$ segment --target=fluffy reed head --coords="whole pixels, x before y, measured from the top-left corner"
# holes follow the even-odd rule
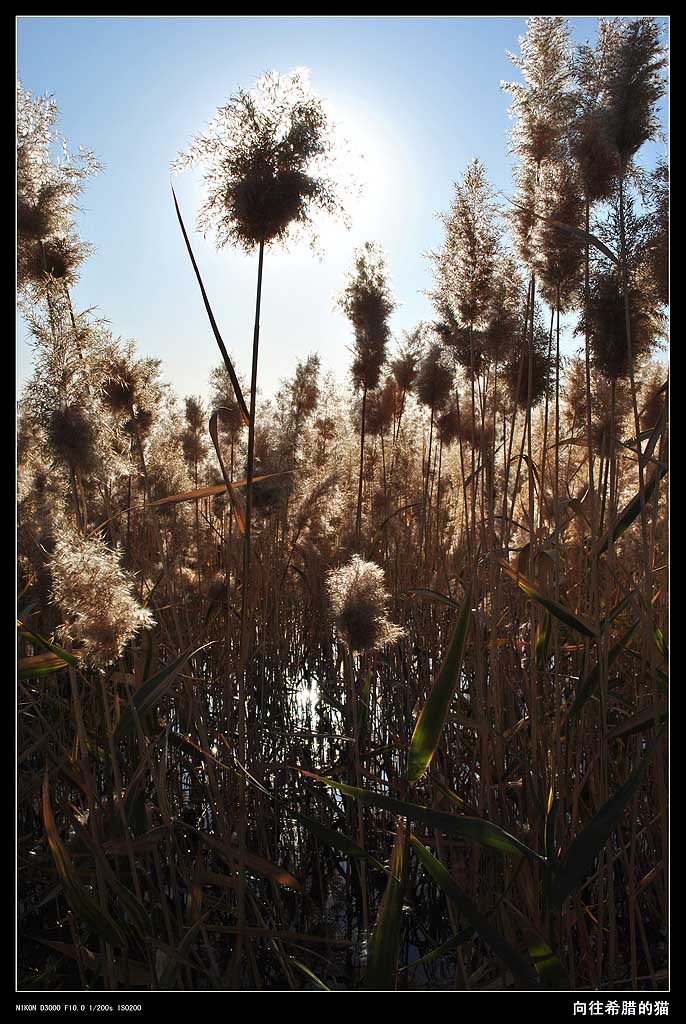
[[[599,37],[604,50],[605,79],[602,99],[605,118],[605,127],[608,137],[624,165],[636,154],[643,144],[656,136],[659,126],[655,107],[667,90],[664,75],[666,56],[661,40],[660,27],[654,18],[642,17],[629,22],[613,18],[608,24],[607,31]]]
[[[476,159],[467,166],[462,182],[455,184],[452,204],[448,212],[441,216],[445,229],[445,241],[442,249],[430,255],[436,267],[437,285],[434,298],[439,307],[449,307],[454,319],[472,331],[482,328],[492,290],[494,270],[500,253],[502,232],[496,220],[496,212],[492,188],[487,180],[484,166]]]
[[[437,418],[439,441],[447,448],[456,441],[460,435],[460,428],[461,422],[456,407],[452,407],[446,412]]]
[[[523,408],[537,406],[550,390],[552,367],[544,346],[539,344],[530,345],[527,343],[515,351],[503,370],[505,383],[512,402]]]
[[[411,332],[406,332],[396,359],[391,362],[391,371],[400,390],[407,393],[412,389],[415,382],[418,370],[418,363],[422,347],[421,328],[418,328]]]
[[[552,308],[558,304],[562,313],[574,305],[581,284],[584,247],[579,238],[567,231],[561,231],[553,221],[577,229],[584,228],[584,201],[579,178],[569,164],[561,163],[546,168],[541,172],[540,181],[541,202],[547,219],[538,219],[533,227],[531,240],[532,252],[532,268],[536,274],[540,294]]]
[[[333,146],[331,121],[321,100],[311,92],[307,69],[298,69],[284,76],[271,72],[260,78],[251,92],[240,90],[217,113],[205,133],[194,140],[187,154],[182,154],[175,163],[176,170],[195,163],[205,164],[208,168],[205,178],[209,191],[200,215],[201,228],[214,230],[219,246],[234,243],[247,250],[252,250],[256,244],[282,241],[295,226],[311,227],[311,214],[317,210],[335,214],[342,211],[333,177]]]
[[[19,236],[36,240],[44,240],[59,232],[64,225],[63,206],[66,190],[64,184],[59,182],[49,182],[40,187],[36,196],[31,198],[19,193],[17,199],[17,231]],[[18,159],[18,184],[21,189],[22,169],[21,152]]]
[[[366,418],[366,431],[371,436],[377,436],[385,434],[390,428],[399,403],[399,396],[396,381],[390,374],[384,382],[383,386],[370,394],[367,399]]]
[[[87,411],[79,405],[69,405],[53,410],[47,425],[46,435],[52,451],[65,463],[72,468],[78,468],[83,472],[90,472],[97,464],[97,432],[93,420]]]
[[[595,274],[590,287],[590,300],[579,321],[578,333],[584,332],[587,336],[591,347],[593,365],[608,379],[628,378],[630,371],[625,302],[620,274],[613,268]],[[638,364],[656,343],[659,333],[659,323],[652,296],[636,283],[629,282],[627,293],[633,362]]]
[[[502,88],[513,96],[513,102],[510,114],[516,122],[512,134],[513,149],[525,163],[539,166],[559,155],[561,141],[574,106],[569,87],[572,72],[569,28],[564,16],[546,16],[528,18],[526,35],[520,38],[520,57],[508,52],[508,57],[521,72],[524,83],[502,83]]]
[[[379,649],[386,644],[395,642],[404,635],[404,629],[388,621],[387,612],[389,597],[384,587],[384,572],[377,564],[365,561],[355,554],[348,564],[337,570],[329,571],[327,578],[327,588],[338,634],[351,652],[358,653]]]
[[[452,385],[453,376],[449,368],[446,364],[441,346],[436,343],[431,343],[418,371],[416,383],[417,397],[421,404],[434,409],[440,409],[444,408],[449,398]]]
[[[139,605],[133,593],[133,581],[120,566],[119,553],[108,548],[101,538],[94,536],[88,537],[69,531],[58,537],[49,567],[52,578],[52,600],[61,610],[66,619],[61,629],[61,634],[79,643],[82,647],[84,661],[94,666],[104,667],[121,655],[127,642],[141,629],[155,625],[151,612]]]
[[[354,359],[351,371],[356,388],[374,389],[377,385],[386,356],[386,347],[390,334],[388,320],[395,306],[386,278],[385,258],[380,247],[373,243],[366,243],[356,251],[354,267],[348,277],[348,282],[339,300],[339,304],[354,329]]]

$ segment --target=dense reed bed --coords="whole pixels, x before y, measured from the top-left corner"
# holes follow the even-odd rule
[[[207,166],[208,197],[201,220],[221,245],[238,244],[255,255],[258,277],[251,381],[235,367],[202,290],[220,356],[207,396],[176,398],[161,382],[161,368],[71,303],[71,287],[89,253],[73,224],[74,205],[96,163],[89,153],[59,164],[49,157],[58,124],[55,104],[19,91],[18,262],[22,309],[35,338],[35,371],[21,398],[18,419],[18,702],[17,767],[19,986],[28,989],[475,989],[655,990],[667,987],[668,370],[660,354],[668,297],[666,165],[647,170],[638,160],[643,144],[656,136],[656,104],[664,92],[664,55],[653,19],[603,21],[596,48],[573,49],[564,18],[536,17],[521,42],[522,84],[512,85],[517,193],[496,197],[478,160],[455,186],[441,249],[433,254],[435,319],[394,340],[388,323],[396,301],[380,245],[363,246],[341,287],[340,310],[349,320],[353,359],[347,392],[310,355],[270,401],[258,399],[261,268],[294,225],[306,230],[313,208],[338,213],[326,113],[301,76],[271,76],[231,101],[185,159]],[[578,354],[560,355],[561,318],[577,330]],[[189,234],[177,205],[181,232],[202,288]]]

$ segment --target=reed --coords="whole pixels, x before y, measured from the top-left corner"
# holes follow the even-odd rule
[[[261,290],[269,286],[269,252],[318,207],[335,213],[340,205],[319,159],[330,153],[326,112],[301,75],[271,76],[231,101],[189,153],[208,167],[202,225],[257,257],[257,287],[250,387],[224,345],[177,205],[179,220],[222,360],[203,396],[173,396],[156,360],[144,360],[70,299],[83,260],[61,268],[55,254],[72,232],[72,203],[86,176],[66,177],[43,158],[56,126],[56,108],[20,93],[19,257],[22,305],[36,340],[36,365],[18,413],[18,709],[17,764],[19,979],[23,989],[160,990],[545,989],[653,991],[668,988],[666,930],[668,902],[668,370],[657,354],[665,319],[665,173],[634,174],[640,146],[654,134],[654,107],[663,89],[661,54],[651,18],[603,22],[597,48],[573,50],[564,18],[535,17],[515,59],[525,83],[513,88],[518,195],[503,209],[476,160],[455,189],[442,247],[433,254],[435,321],[403,337],[389,359],[393,298],[381,249],[370,243],[358,252],[339,301],[353,332],[350,388],[325,374],[316,354],[300,362],[273,398],[258,401]],[[560,355],[564,316],[573,317],[582,346],[572,359]]]

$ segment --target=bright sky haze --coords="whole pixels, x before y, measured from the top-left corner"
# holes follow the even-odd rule
[[[369,240],[381,243],[387,254],[390,283],[399,305],[390,322],[395,336],[433,315],[426,291],[433,286],[428,252],[442,245],[443,229],[437,215],[450,206],[454,184],[474,156],[481,160],[494,187],[512,195],[512,159],[508,153],[510,96],[501,90],[501,81],[519,78],[505,51],[519,52],[518,38],[527,31],[524,17],[75,17],[20,16],[17,21],[17,72],[26,91],[54,94],[60,110],[60,127],[73,151],[80,145],[92,149],[105,167],[87,183],[78,220],[81,236],[95,246],[72,296],[78,309],[92,308],[109,323],[115,337],[136,339],[139,354],[161,358],[163,375],[180,395],[207,395],[209,371],[221,362],[171,202],[171,163],[240,87],[248,91],[265,71],[310,68],[312,89],[328,103],[350,148],[364,192],[349,203],[352,228],[331,222],[321,232],[322,255],[314,255],[304,243],[266,254],[261,328],[260,391],[269,396],[310,352],[319,351],[323,368],[344,381],[350,362],[351,328],[335,305],[357,246]],[[230,248],[219,250],[194,227],[204,191],[200,168],[172,178],[208,294],[225,342],[244,375],[249,372],[257,258]],[[18,320],[17,375],[19,389],[31,373],[31,351],[25,326]],[[596,18],[570,18],[575,43],[595,40]],[[649,164],[666,149],[663,143],[645,147]]]

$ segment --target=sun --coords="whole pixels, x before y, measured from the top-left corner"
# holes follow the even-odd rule
[[[330,217],[324,211],[313,214],[312,223],[320,245],[324,250],[346,238],[349,244],[359,244],[371,231],[376,235],[383,234],[381,214],[388,209],[389,201],[402,190],[405,175],[398,142],[388,127],[377,114],[370,114],[369,110],[340,102],[327,102],[327,111],[334,126],[334,151],[328,173],[333,175],[338,193],[342,198],[345,215],[341,218]]]

